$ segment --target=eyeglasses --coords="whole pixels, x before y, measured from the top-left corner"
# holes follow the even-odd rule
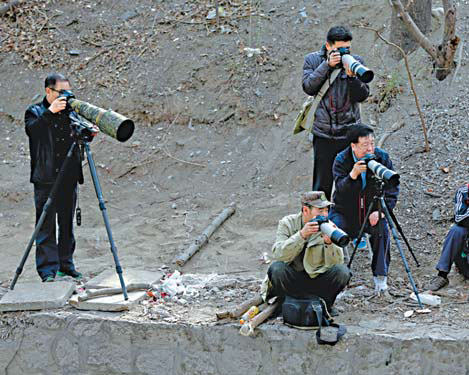
[[[365,151],[371,148],[374,148],[375,146],[375,142],[373,141],[368,143],[368,142],[361,144],[357,144],[357,147],[361,150]]]
[[[64,90],[56,90],[55,88],[49,87],[48,86],[49,89],[60,94],[63,93]]]

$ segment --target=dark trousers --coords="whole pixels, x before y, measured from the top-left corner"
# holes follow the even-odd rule
[[[452,265],[456,257],[459,256],[464,248],[466,239],[469,234],[469,228],[461,227],[463,226],[453,225],[450,229],[448,233],[444,242],[441,255],[438,263],[436,267],[437,270],[447,272],[449,273]]]
[[[334,266],[324,273],[312,278],[304,271],[296,271],[292,266],[280,261],[274,261],[268,269],[268,276],[272,286],[272,296],[278,296],[283,299],[287,295],[296,298],[306,298],[312,296],[317,296],[323,298],[329,308],[333,305],[338,294],[343,290],[350,280],[351,274],[348,268],[342,264]]]
[[[314,162],[313,175],[313,182],[312,191],[324,191],[328,200],[330,200],[333,183],[332,169],[335,158],[337,154],[346,148],[350,144],[346,140],[340,141],[322,138],[314,136],[313,141],[313,158]]]
[[[76,203],[76,183],[65,183],[59,189],[40,230],[36,238],[36,267],[40,277],[44,279],[48,276],[55,276],[58,270],[74,270],[73,255],[75,248],[75,240],[73,230],[73,219]],[[34,196],[36,211],[36,225],[40,217],[44,206],[48,198],[52,185],[46,185],[34,184]],[[58,224],[58,242],[56,238],[56,220]]]
[[[365,227],[365,233],[370,234],[370,242],[373,254],[371,267],[374,276],[387,276],[390,262],[390,239],[387,221],[385,218],[381,218],[376,226],[370,226],[369,221]],[[348,234],[352,238],[356,238],[359,233],[360,227],[357,219],[353,222],[343,214],[337,211],[332,208],[329,214],[329,219]]]

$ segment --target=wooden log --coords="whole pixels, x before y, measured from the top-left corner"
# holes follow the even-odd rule
[[[203,232],[202,234],[197,237],[192,245],[182,254],[176,258],[175,263],[180,266],[182,266],[196,253],[206,244],[211,236],[221,225],[226,220],[235,212],[236,208],[233,202],[229,207],[225,208],[212,222]]]
[[[0,16],[2,16],[5,14],[14,7],[15,7],[20,4],[20,2],[23,0],[14,0],[0,7]]]
[[[252,306],[256,306],[260,305],[263,301],[262,296],[259,294],[244,302],[233,310],[221,312],[216,314],[218,320],[229,318],[236,319],[240,317]]]
[[[113,295],[122,293],[122,288],[102,288],[104,289],[89,290],[85,291],[85,293],[78,296],[78,301],[80,302],[88,300],[93,298],[98,297]],[[151,284],[143,283],[137,283],[133,284],[130,284],[126,286],[127,291],[129,292],[137,290],[144,290],[153,288]]]
[[[244,336],[253,336],[255,328],[256,328],[270,317],[274,313],[278,306],[278,302],[273,303],[275,304],[270,305],[257,315],[249,322],[244,324],[241,328],[240,330],[240,334]]]

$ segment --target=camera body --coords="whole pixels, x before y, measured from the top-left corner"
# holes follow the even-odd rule
[[[400,175],[394,171],[390,170],[380,163],[376,161],[375,155],[371,154],[367,154],[360,160],[364,161],[367,166],[374,174],[378,178],[394,186],[399,185]]]
[[[330,51],[333,52],[338,52],[341,57],[341,63],[336,65],[336,68],[341,69],[346,66],[364,83],[368,83],[372,81],[374,77],[374,72],[368,68],[363,65],[353,57],[350,53],[350,47],[341,47]]]
[[[318,223],[320,228],[321,232],[330,238],[332,242],[338,246],[342,247],[346,246],[349,242],[350,238],[345,232],[340,229],[335,227],[329,223],[327,217],[319,215],[309,221],[309,222],[314,223]]]

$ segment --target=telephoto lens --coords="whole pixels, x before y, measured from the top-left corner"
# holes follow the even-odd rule
[[[333,243],[340,247],[346,246],[350,241],[350,237],[342,230],[332,225],[325,216],[318,216],[310,220],[310,222],[318,222],[321,232],[330,238]]]
[[[346,54],[342,56],[342,61],[343,65],[348,67],[362,82],[367,83],[371,82],[374,77],[374,72],[368,68],[363,65],[358,61],[350,54]]]

